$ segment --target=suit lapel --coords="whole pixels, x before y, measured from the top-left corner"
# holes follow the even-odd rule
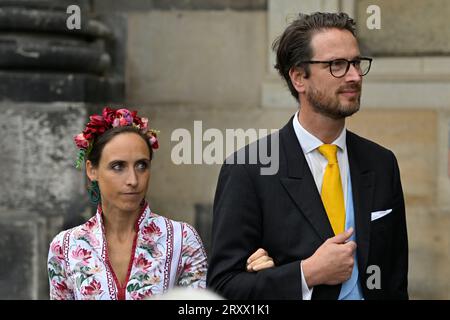
[[[283,186],[301,213],[304,215],[323,242],[334,236],[334,233],[323,205],[313,177],[294,131],[291,118],[288,124],[280,130],[280,161],[286,161],[287,176],[283,173],[280,179]],[[328,299],[337,300],[341,289],[341,285],[319,285],[314,288],[312,299],[324,300]]]
[[[349,163],[353,195],[355,220],[358,261],[359,271],[361,275],[366,273],[367,262],[370,244],[370,221],[371,223],[370,211],[372,207],[375,175],[366,165],[367,161],[364,156],[363,150],[359,149],[357,143],[357,136],[348,131],[347,134],[347,146]]]
[[[308,220],[316,231],[320,238],[324,241],[329,238],[334,236],[334,234],[323,205],[313,177],[292,126],[292,117],[288,124],[280,130],[281,152],[283,152],[286,160],[287,168],[287,177],[281,177],[281,182],[295,204]]]

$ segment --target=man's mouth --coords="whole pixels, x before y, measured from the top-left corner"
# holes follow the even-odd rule
[[[344,90],[346,91],[341,91],[340,94],[343,94],[345,96],[350,96],[352,97],[357,95],[361,92],[360,91],[354,90]]]

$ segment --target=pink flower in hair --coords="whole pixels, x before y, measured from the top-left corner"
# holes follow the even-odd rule
[[[144,133],[148,131],[148,118],[143,117],[142,119],[141,117],[141,123],[139,127],[142,132],[144,132]]]
[[[116,111],[116,119],[112,125],[117,124],[117,119],[118,121],[119,126],[123,126],[132,125],[133,123],[133,116],[131,112],[127,109],[120,109]]]
[[[78,148],[83,149],[87,149],[89,145],[89,141],[87,140],[86,139],[83,133],[81,133],[76,136],[75,136],[74,140]]]
[[[159,147],[158,141],[155,135],[151,135],[151,137],[149,139],[151,147],[156,150],[156,149],[160,148]]]
[[[141,118],[137,116],[137,111],[131,111],[124,108],[115,110],[108,107],[104,107],[101,115],[95,114],[89,117],[90,120],[83,131],[83,132],[74,137],[75,144],[80,150],[75,165],[76,168],[81,168],[82,163],[84,162],[91,150],[93,142],[98,137],[111,128],[129,126],[133,126],[137,128],[148,137],[150,144],[153,149],[158,149],[157,131],[148,128],[148,118]]]

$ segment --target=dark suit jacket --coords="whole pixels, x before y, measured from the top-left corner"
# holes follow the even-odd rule
[[[334,235],[312,175],[294,131],[291,119],[279,132],[279,169],[276,175],[260,175],[261,164],[224,164],[221,169],[215,197],[212,236],[212,247],[207,278],[208,286],[228,299],[302,299],[300,261],[309,257],[329,238]],[[392,152],[351,132],[347,132],[347,145],[354,204],[359,278],[365,299],[407,299],[408,245],[404,201],[397,160]],[[245,272],[247,258],[260,247],[266,249],[274,261],[276,267],[253,273]],[[319,285],[313,289],[313,299],[337,299],[342,285]],[[371,265],[377,265],[381,272],[381,289],[370,289],[365,284],[374,271],[368,273],[366,268]],[[392,209],[390,214],[371,222],[371,212]],[[248,152],[249,145],[244,150]]]

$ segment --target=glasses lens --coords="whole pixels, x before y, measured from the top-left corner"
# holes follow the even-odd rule
[[[361,58],[360,65],[360,75],[362,76],[366,75],[369,71],[370,70],[371,62],[370,60],[362,59]]]
[[[332,61],[330,65],[330,70],[333,76],[336,77],[342,77],[346,74],[348,67],[348,61],[343,59],[338,59],[333,61]]]

